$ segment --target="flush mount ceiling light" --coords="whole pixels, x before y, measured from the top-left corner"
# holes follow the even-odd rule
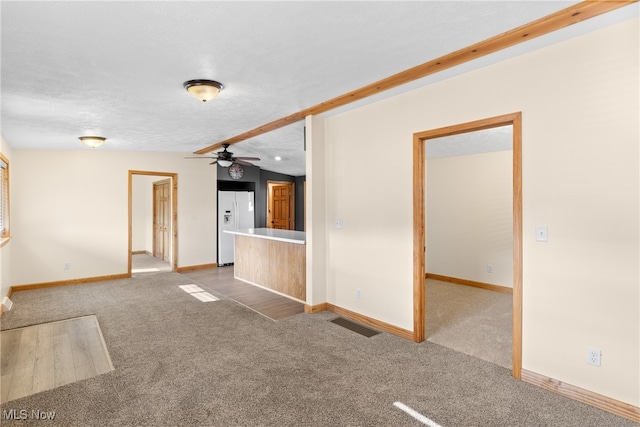
[[[204,102],[214,99],[223,88],[222,84],[216,81],[210,80],[201,80],[191,80],[187,81],[183,84],[185,89],[196,98]]]
[[[106,138],[97,136],[82,136],[78,138],[80,139],[82,143],[91,148],[96,148],[100,146],[105,142]]]

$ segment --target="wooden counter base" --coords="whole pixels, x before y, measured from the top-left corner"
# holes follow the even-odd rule
[[[267,288],[302,301],[306,301],[306,245],[259,238],[235,235],[235,249],[234,274],[236,278]]]

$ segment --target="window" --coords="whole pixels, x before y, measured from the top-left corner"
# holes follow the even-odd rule
[[[9,238],[9,163],[7,158],[0,153],[0,238]]]

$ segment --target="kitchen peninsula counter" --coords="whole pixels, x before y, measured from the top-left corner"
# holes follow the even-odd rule
[[[224,233],[234,234],[234,278],[262,287],[301,302],[306,302],[306,233],[298,231],[263,228],[252,228],[240,230],[225,230]]]

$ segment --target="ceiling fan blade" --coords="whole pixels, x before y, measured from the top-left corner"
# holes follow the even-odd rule
[[[243,165],[251,166],[255,166],[255,165],[251,163],[244,160],[240,160],[237,158],[235,158],[234,161],[234,163],[237,163]]]
[[[184,157],[184,159],[217,159],[217,157],[205,156],[199,156],[195,157]]]
[[[228,146],[229,144],[216,143],[198,151],[194,152],[194,154],[205,154],[224,148],[223,146],[226,145]]]
[[[255,157],[236,157],[234,159],[239,160],[243,160],[258,161],[262,159]]]
[[[209,163],[209,165],[213,165],[217,163],[217,160],[212,161],[214,162]]]

